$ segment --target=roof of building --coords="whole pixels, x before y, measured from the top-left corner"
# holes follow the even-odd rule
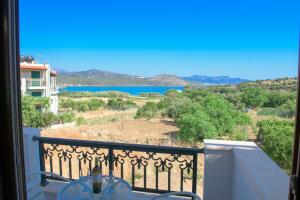
[[[26,70],[47,70],[48,68],[46,65],[42,64],[25,63],[20,63],[20,68]]]

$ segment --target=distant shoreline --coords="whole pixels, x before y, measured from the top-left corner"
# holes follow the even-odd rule
[[[131,95],[138,95],[144,93],[154,93],[165,94],[167,91],[172,90],[182,91],[186,87],[182,86],[145,86],[147,85],[141,86],[142,85],[134,86],[133,85],[127,86],[123,85],[119,86],[114,85],[112,86],[104,85],[106,86],[100,86],[96,85],[92,86],[85,86],[79,85],[81,86],[75,85],[77,86],[67,86],[61,87],[59,88],[60,92],[90,92],[94,93],[99,92],[120,92],[127,93]]]
[[[185,87],[188,85],[63,85],[65,86],[58,85],[59,88],[68,87]]]

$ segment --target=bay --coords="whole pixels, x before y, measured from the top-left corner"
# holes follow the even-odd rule
[[[67,86],[60,89],[60,92],[104,92],[113,91],[124,92],[128,93],[132,95],[138,95],[142,93],[155,93],[164,94],[169,90],[176,90],[181,91],[185,88],[182,86]]]

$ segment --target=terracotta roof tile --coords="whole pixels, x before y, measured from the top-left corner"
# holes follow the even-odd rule
[[[41,64],[42,65],[31,64],[25,63],[27,64],[21,63],[20,66],[21,69],[28,70],[47,70],[47,66],[45,66]]]

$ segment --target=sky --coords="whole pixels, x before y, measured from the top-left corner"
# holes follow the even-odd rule
[[[194,74],[214,76],[225,75],[250,79],[260,79],[296,76],[298,59],[300,20],[300,0],[250,0],[237,1],[227,0],[124,0],[80,0],[20,0],[20,52],[24,55],[32,55],[40,62],[47,62],[54,68],[59,70],[74,71],[96,69],[129,74],[149,77],[159,74],[175,74],[181,76],[189,76]]]

